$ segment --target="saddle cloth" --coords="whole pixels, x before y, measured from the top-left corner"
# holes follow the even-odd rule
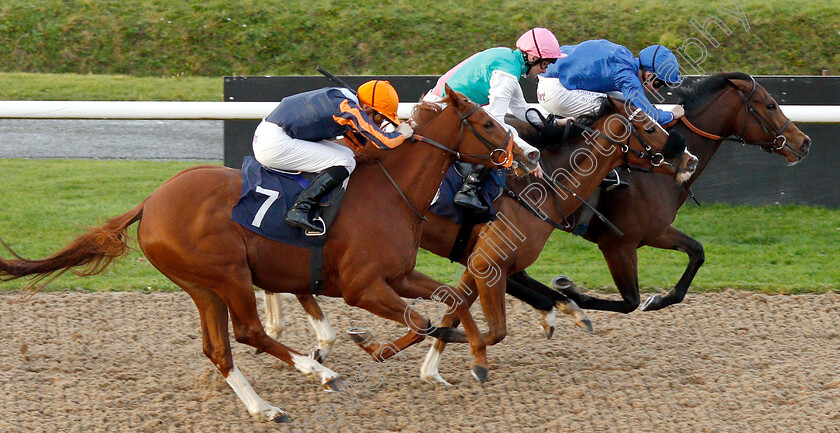
[[[448,219],[459,225],[463,225],[469,216],[469,221],[473,224],[482,224],[496,219],[496,211],[491,203],[502,194],[502,188],[505,184],[504,173],[500,170],[492,170],[490,175],[482,182],[482,197],[491,210],[487,215],[475,215],[468,210],[454,204],[454,197],[464,184],[465,176],[469,173],[459,173],[455,164],[448,171],[430,207],[430,211],[435,214]]]
[[[273,240],[298,247],[310,249],[324,246],[325,236],[307,236],[302,229],[286,225],[284,221],[287,212],[295,202],[300,193],[310,184],[314,173],[292,174],[270,170],[264,167],[251,156],[246,156],[242,166],[242,188],[239,200],[232,210],[232,219],[246,229]],[[337,188],[323,199],[320,205],[320,215],[328,228],[335,218],[339,205],[344,194],[344,186]]]

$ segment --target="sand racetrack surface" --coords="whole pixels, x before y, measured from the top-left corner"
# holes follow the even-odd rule
[[[611,432],[840,432],[840,294],[785,296],[734,292],[689,295],[684,303],[658,312],[638,312],[628,315],[590,311],[597,332],[592,336],[574,327],[569,316],[558,317],[558,330],[552,340],[545,340],[535,312],[517,301],[508,301],[509,335],[502,343],[488,349],[491,368],[489,383],[478,386],[467,371],[471,359],[467,346],[449,345],[440,372],[454,386],[430,385],[419,380],[418,368],[431,340],[406,350],[406,360],[395,358],[375,371],[379,388],[366,390],[353,378],[371,360],[342,333],[350,326],[364,326],[378,337],[396,337],[403,329],[331,298],[320,301],[340,336],[327,365],[353,385],[355,393],[325,394],[316,382],[266,354],[256,355],[250,347],[233,342],[234,360],[263,399],[289,412],[297,428],[254,421],[211,362],[203,355],[198,313],[186,293],[72,293],[40,293],[23,305],[13,292],[0,297],[0,432],[58,431],[67,432],[289,431],[408,432],[606,431]],[[287,325],[282,342],[307,354],[314,347],[313,336],[299,305],[286,299]]]

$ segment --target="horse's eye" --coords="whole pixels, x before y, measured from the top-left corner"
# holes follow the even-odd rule
[[[645,131],[647,134],[653,134],[655,130],[654,129],[653,127],[649,127],[651,128],[646,128]]]
[[[489,121],[488,121],[482,126],[487,130],[492,129],[493,125],[493,122]]]
[[[777,107],[775,103],[771,103],[766,106],[766,108],[769,110],[775,110]]]

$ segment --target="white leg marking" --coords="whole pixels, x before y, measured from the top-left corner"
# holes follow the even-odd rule
[[[338,374],[309,357],[296,354],[291,355],[294,366],[300,371],[309,376],[312,376],[320,379],[323,385],[332,379],[337,378]]]
[[[266,320],[264,327],[267,334],[275,340],[279,340],[285,326],[283,311],[283,305],[281,295],[278,293],[263,291],[266,316]]]
[[[543,328],[547,338],[551,338],[553,334],[555,328],[556,322],[556,309],[552,307],[550,311],[547,312],[539,310],[543,317],[540,320],[540,324]]]
[[[310,316],[307,317],[316,334],[316,337],[318,341],[318,349],[322,360],[325,359],[327,355],[331,353],[332,348],[336,340],[336,335],[329,322],[329,321],[325,315],[322,320],[317,320]]]
[[[440,376],[439,371],[439,367],[442,356],[442,353],[437,350],[432,346],[426,356],[420,370],[421,378],[425,381],[432,384],[439,383],[449,386],[451,385]]]
[[[258,396],[250,384],[242,374],[235,364],[233,368],[229,373],[226,380],[236,394],[246,406],[247,409],[252,416],[259,417],[261,421],[270,421],[277,417],[285,414],[285,412],[278,408],[270,405]]]

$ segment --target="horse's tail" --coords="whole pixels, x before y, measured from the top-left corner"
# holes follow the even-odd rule
[[[144,206],[143,202],[131,210],[119,216],[109,219],[104,225],[90,229],[50,257],[40,260],[29,260],[18,255],[0,238],[0,243],[17,259],[10,260],[0,259],[0,280],[8,281],[27,276],[35,276],[32,282],[24,290],[34,294],[68,270],[80,276],[91,276],[103,272],[112,262],[128,253],[129,248],[127,243],[130,237],[126,232],[129,226],[141,219]]]

